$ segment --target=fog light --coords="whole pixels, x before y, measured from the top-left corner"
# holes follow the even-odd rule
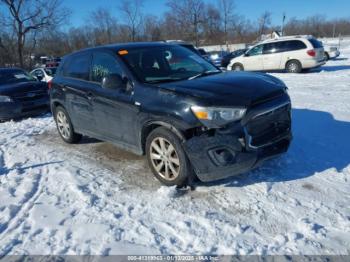
[[[210,156],[211,155],[213,160],[217,165],[221,166],[225,166],[230,164],[234,162],[235,158],[235,153],[229,150],[225,149],[215,149],[210,152]]]

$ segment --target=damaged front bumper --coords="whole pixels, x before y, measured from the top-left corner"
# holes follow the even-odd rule
[[[204,182],[212,181],[221,179],[247,172],[256,167],[263,161],[281,154],[287,151],[293,136],[290,134],[285,136],[278,141],[264,147],[247,150],[244,146],[240,144],[238,137],[224,136],[220,136],[208,138],[202,138],[198,137],[191,139],[185,143],[185,149],[190,160],[199,179]]]
[[[292,138],[291,127],[291,106],[289,98],[277,105],[269,106],[268,108],[258,107],[248,114],[248,118],[223,130],[217,130],[214,135],[210,136],[206,134],[199,136],[195,136],[185,142],[184,147],[197,176],[201,181],[206,182],[217,180],[244,173],[253,169],[266,160],[284,153],[288,150]]]

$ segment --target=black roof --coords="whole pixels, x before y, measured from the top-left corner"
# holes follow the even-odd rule
[[[79,50],[70,54],[66,55],[65,57],[82,52],[97,50],[99,50],[108,49],[117,51],[125,49],[129,49],[130,50],[139,48],[150,47],[157,47],[173,45],[172,43],[156,42],[134,42],[130,43],[126,43],[114,44],[105,45]]]

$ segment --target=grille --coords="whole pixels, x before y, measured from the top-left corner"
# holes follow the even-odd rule
[[[256,147],[260,147],[268,144],[275,141],[289,133],[291,128],[291,123],[290,104],[282,107],[265,113],[252,118],[247,124],[246,127],[247,132],[250,137],[250,145]]]

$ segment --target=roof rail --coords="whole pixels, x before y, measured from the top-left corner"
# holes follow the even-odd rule
[[[313,36],[311,35],[293,35],[289,36],[280,36],[282,37],[268,39],[261,41],[261,43],[265,43],[270,42],[281,40],[291,39],[304,38],[313,38]]]

